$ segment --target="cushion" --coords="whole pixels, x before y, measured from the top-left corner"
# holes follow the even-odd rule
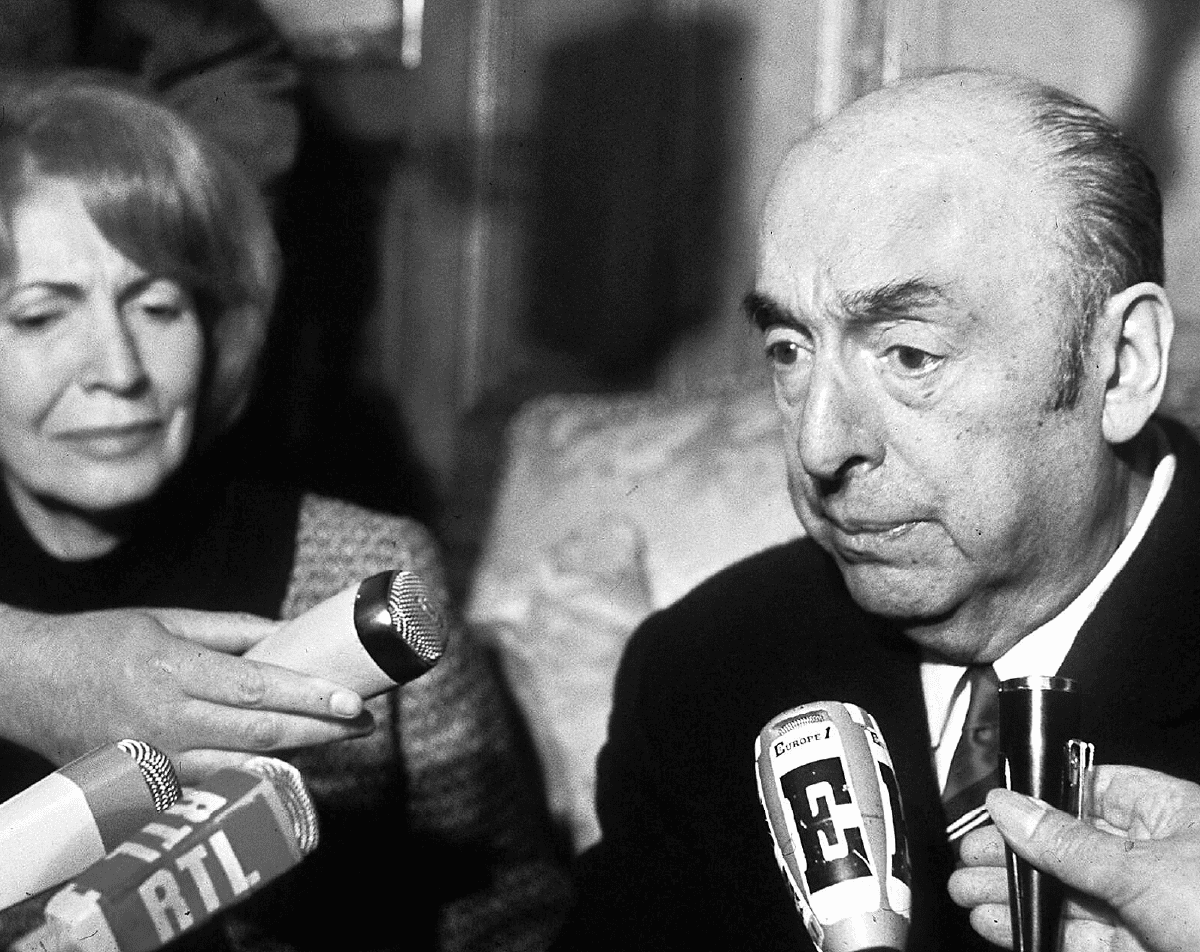
[[[736,380],[697,395],[548,396],[526,404],[508,426],[506,463],[496,506],[465,608],[469,622],[496,646],[545,768],[550,808],[580,850],[599,836],[593,808],[595,758],[605,737],[614,675],[625,642],[644,615],[673,601],[714,572],[746,556],[801,534],[788,497],[778,418],[768,388],[758,380]]]

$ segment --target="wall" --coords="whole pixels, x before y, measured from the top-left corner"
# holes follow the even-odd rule
[[[1164,193],[1168,286],[1183,320],[1195,321],[1200,312],[1200,94],[1200,6],[1189,0],[955,0],[945,19],[942,55],[945,63],[1011,70],[1049,81],[1101,107],[1141,140],[1156,167]]]
[[[1168,281],[1185,321],[1200,310],[1200,275],[1192,264],[1200,250],[1200,46],[1195,42],[1200,6],[1191,0],[516,0],[425,0],[422,66],[323,71],[322,89],[335,110],[354,115],[355,134],[374,150],[382,175],[376,282],[360,370],[387,392],[411,432],[412,449],[444,495],[455,493],[460,471],[495,453],[503,415],[487,417],[483,429],[464,423],[485,408],[551,390],[685,389],[760,365],[756,341],[739,314],[739,301],[753,281],[756,222],[773,169],[788,145],[810,128],[836,48],[838,26],[852,32],[854,13],[889,24],[885,72],[892,76],[934,66],[965,65],[1017,70],[1051,81],[1102,106],[1144,140],[1160,170],[1167,200]],[[315,5],[328,10],[331,0],[269,0],[278,17]],[[371,9],[399,0],[355,0],[344,8]],[[843,48],[843,71],[862,64]]]

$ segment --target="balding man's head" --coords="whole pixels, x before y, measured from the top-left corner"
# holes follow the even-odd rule
[[[829,184],[842,192],[894,174],[907,174],[914,166],[951,157],[993,165],[1002,175],[980,175],[978,189],[1003,188],[1044,197],[1025,225],[1048,240],[1047,250],[1059,254],[1048,275],[1062,295],[1062,312],[1066,320],[1061,376],[1054,403],[1069,408],[1078,399],[1090,326],[1111,295],[1140,282],[1164,283],[1161,197],[1153,173],[1137,149],[1099,110],[1053,87],[1024,78],[980,71],[956,71],[902,81],[855,101],[794,148],[781,169],[781,182],[792,169],[805,168],[806,176],[825,159],[841,173]]]
[[[1160,400],[1173,320],[1162,288],[1158,200],[1152,174],[1100,113],[1060,93],[1019,79],[976,73],[956,73],[905,82],[859,100],[793,150],[780,170],[765,210],[752,316],[762,329],[783,420],[793,501],[806,529],[837,561],[852,595],[866,610],[904,621],[913,637],[949,658],[990,661],[1073,597],[1113,551],[1131,500],[1129,467],[1121,447],[1139,433]]]

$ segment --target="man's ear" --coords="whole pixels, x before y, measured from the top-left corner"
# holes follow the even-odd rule
[[[1162,286],[1144,281],[1109,298],[1103,315],[1102,326],[1113,330],[1101,337],[1113,350],[1108,357],[1112,362],[1112,371],[1106,383],[1102,421],[1103,435],[1111,445],[1129,441],[1141,430],[1160,404],[1167,376],[1167,366],[1174,329],[1173,311]]]

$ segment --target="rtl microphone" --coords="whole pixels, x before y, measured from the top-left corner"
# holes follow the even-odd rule
[[[1001,769],[1007,788],[1042,799],[1055,807],[1077,813],[1083,810],[1087,792],[1086,774],[1091,764],[1090,746],[1077,739],[1081,715],[1081,694],[1072,680],[1058,677],[1025,677],[1002,681],[999,690],[999,743]],[[1014,952],[1054,952],[1059,948],[1065,890],[1058,880],[1037,870],[1007,848],[1008,879]]]
[[[403,569],[378,573],[324,601],[293,620],[246,652],[244,656],[335,681],[368,698],[414,679],[435,666],[446,646],[445,616],[419,576]]]
[[[181,791],[174,767],[166,755],[142,741],[122,740],[90,751],[0,804],[0,908],[5,908],[59,884],[86,869],[159,812],[173,805]]]
[[[830,701],[808,703],[778,715],[763,728],[755,742],[758,790],[774,844],[775,855],[812,942],[823,952],[859,952],[903,949],[911,918],[911,870],[899,788],[888,749],[873,717],[857,705]]]
[[[181,799],[50,898],[45,910],[46,922],[13,945],[18,952],[153,952],[241,901],[298,864],[318,843],[316,810],[296,768],[286,762],[267,757],[258,757],[212,774],[200,788],[185,787]]]

